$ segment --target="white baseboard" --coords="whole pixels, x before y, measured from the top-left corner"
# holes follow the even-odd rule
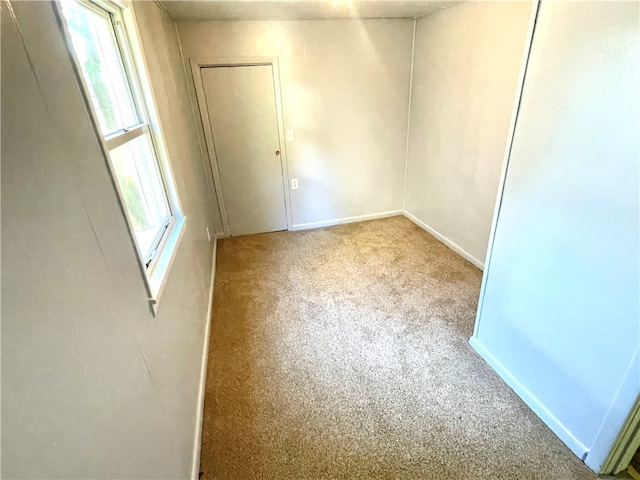
[[[336,219],[292,225],[291,230],[294,231],[318,228],[338,225],[363,221],[378,219],[401,215],[403,214],[402,210],[393,210],[395,211],[390,211],[358,216],[348,217]]]
[[[213,294],[215,279],[217,247],[217,237],[214,241],[212,267],[207,314],[201,362],[201,371],[198,398],[196,409],[196,421],[194,435],[194,439],[192,461],[191,480],[199,480],[199,473],[202,435],[203,415],[208,359],[211,324],[213,301],[214,296]]]
[[[481,270],[484,270],[484,263],[479,260],[466,251],[461,247],[446,237],[441,234],[406,210],[401,213],[411,221],[426,231],[459,255],[467,260]]]
[[[543,403],[518,380],[498,359],[494,357],[476,337],[471,337],[469,343],[474,350],[480,355],[505,382],[534,412],[570,449],[578,458],[583,459],[588,452],[588,448],[581,442],[545,407]]]

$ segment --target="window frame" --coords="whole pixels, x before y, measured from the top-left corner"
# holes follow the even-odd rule
[[[186,227],[186,218],[183,213],[179,194],[176,188],[173,171],[159,120],[154,97],[135,19],[131,5],[113,0],[69,0],[108,18],[112,34],[138,123],[105,135],[102,130],[80,62],[76,55],[60,0],[55,0],[55,9],[84,99],[92,120],[93,126],[102,148],[108,168],[138,261],[153,312],[155,315],[167,277]],[[145,136],[149,139],[169,213],[158,231],[148,252],[143,255],[138,244],[135,232],[110,155],[110,151]]]

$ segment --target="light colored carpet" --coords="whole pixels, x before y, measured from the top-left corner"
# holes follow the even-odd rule
[[[219,240],[201,458],[203,479],[457,479],[581,479],[598,479],[579,461],[469,347],[482,273],[402,216],[303,232],[282,232]]]

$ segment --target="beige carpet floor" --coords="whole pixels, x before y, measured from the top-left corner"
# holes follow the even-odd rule
[[[201,464],[203,479],[457,479],[563,479],[597,479],[471,349],[467,342],[472,333],[482,273],[402,216],[385,219],[309,231],[272,233],[219,240],[204,419]]]

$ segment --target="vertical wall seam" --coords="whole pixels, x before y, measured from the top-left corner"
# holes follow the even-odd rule
[[[10,0],[5,0],[5,4],[14,25],[24,51],[31,71],[39,91],[48,116],[54,125],[56,125],[55,118],[51,111],[49,103],[43,89],[41,81],[30,52],[27,47],[26,40]]]
[[[416,36],[417,20],[413,19],[412,45],[411,54],[410,73],[409,88],[406,136],[404,169],[403,192],[403,196],[402,211],[405,212],[406,208],[407,181],[408,162],[410,139],[411,113],[412,100],[413,82],[414,71],[415,53],[415,46]]]
[[[207,186],[210,203],[211,201],[212,212],[217,210],[222,223],[223,216],[220,207],[220,199],[215,184],[209,158],[209,154],[206,147],[203,142],[201,137],[196,130],[196,135],[203,169],[207,182]],[[190,80],[189,73],[185,59],[179,30],[177,21],[173,19],[163,5],[162,8],[169,16],[174,26],[183,73],[185,80],[185,86],[187,90],[187,94],[189,101],[191,113],[196,129],[199,123],[202,124],[202,120],[198,117],[199,107],[196,109],[189,87]],[[215,223],[211,217],[207,221]],[[214,224],[208,226],[215,230]]]
[[[501,209],[511,153],[513,146],[525,85],[527,72],[534,40],[537,22],[540,10],[541,0],[534,0],[532,4],[532,9],[530,23],[528,29],[528,37],[526,41],[521,68],[521,72],[516,91],[510,129],[506,143],[505,152],[501,176],[499,183],[487,252],[484,263],[485,267],[482,280],[476,317],[474,328],[473,337],[478,337],[480,329],[480,321],[483,308],[486,285],[491,265],[491,260],[499,217]]]

